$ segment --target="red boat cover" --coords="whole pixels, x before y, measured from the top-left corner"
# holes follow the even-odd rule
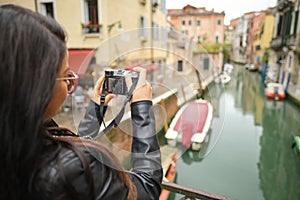
[[[199,102],[193,101],[188,104],[183,111],[181,115],[178,119],[174,127],[174,130],[178,132],[182,132],[182,144],[185,148],[189,148],[191,144],[191,137],[192,137],[194,133],[202,133],[204,127],[207,119],[208,113],[208,104],[204,102]]]

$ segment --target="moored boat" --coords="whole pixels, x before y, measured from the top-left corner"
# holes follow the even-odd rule
[[[285,99],[286,96],[283,88],[283,85],[279,83],[268,83],[266,88],[264,90],[266,97],[270,99],[281,100]]]
[[[223,71],[228,74],[230,74],[231,73],[233,69],[233,65],[229,63],[225,63],[224,66]]]
[[[224,73],[220,75],[220,79],[222,84],[227,84],[231,79],[232,78],[228,75],[230,74]]]
[[[229,83],[229,82],[231,79],[230,75],[228,73],[224,72],[221,73],[221,74],[214,78],[216,79],[214,79],[215,83],[218,83],[225,84]]]
[[[208,101],[202,99],[198,99],[187,103],[177,112],[174,118],[171,123],[169,128],[165,136],[169,145],[176,146],[178,140],[180,141],[184,147],[188,149],[190,148],[197,151],[200,150],[202,144],[211,125],[212,115],[213,109],[211,105]]]

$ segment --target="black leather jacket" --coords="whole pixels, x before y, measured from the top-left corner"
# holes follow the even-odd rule
[[[162,172],[160,148],[156,136],[154,115],[152,109],[152,101],[139,101],[131,104],[131,112],[133,132],[132,153],[131,157],[132,171],[127,173],[137,189],[137,199],[158,199],[161,191],[160,185],[162,180]],[[62,179],[66,179],[73,184],[71,185],[76,189],[76,193],[80,196],[78,199],[90,199],[89,194],[89,184],[85,177],[83,168],[80,160],[77,155],[71,149],[64,149],[59,153],[61,164],[59,167],[55,164],[51,165],[46,169],[42,169],[39,174],[38,183],[43,190],[41,196],[45,199],[64,199],[58,197],[65,192]],[[127,189],[120,179],[113,177],[111,168],[101,162],[102,154],[88,148],[79,148],[84,154],[88,160],[93,173],[95,188],[95,199],[107,199],[116,200],[127,199]],[[95,134],[99,131],[99,124],[95,116],[95,105],[92,101],[88,108],[84,119],[80,124],[78,130],[80,136]],[[66,177],[60,177],[58,172],[62,167]]]

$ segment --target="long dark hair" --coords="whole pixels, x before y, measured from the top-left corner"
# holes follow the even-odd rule
[[[3,191],[0,194],[2,199],[2,195],[7,199],[19,199],[28,193],[27,189],[32,171],[37,166],[36,162],[43,152],[43,144],[42,142],[44,129],[43,124],[43,117],[53,91],[57,75],[66,51],[65,44],[54,35],[38,21],[29,14],[27,14],[32,12],[14,6],[9,5],[0,7],[0,68],[1,80],[0,89],[1,93],[0,98],[0,115],[1,123],[0,127],[1,137],[1,163],[0,177]]]
[[[0,91],[0,132],[1,136],[0,155],[0,180],[1,184],[0,195],[0,199],[31,199],[35,197],[33,178],[36,170],[45,167],[51,159],[56,159],[58,154],[63,147],[73,150],[80,157],[80,151],[75,146],[84,146],[80,139],[75,137],[70,140],[58,137],[52,137],[47,128],[43,119],[45,111],[53,92],[57,75],[60,69],[67,50],[65,42],[66,36],[60,25],[52,19],[43,16],[27,9],[12,5],[0,6]],[[128,198],[134,197],[136,193],[133,185],[128,176],[124,172],[120,171],[116,174],[125,182],[129,190]],[[115,157],[111,158],[111,155],[100,145],[86,140],[85,143],[101,152],[110,159],[117,166],[116,169],[120,168],[120,164],[116,161]],[[71,187],[67,194],[74,192]],[[91,169],[87,168],[87,174],[91,173]],[[94,188],[93,181],[89,188]],[[50,143],[53,148],[48,148]],[[81,159],[83,163],[85,159]]]

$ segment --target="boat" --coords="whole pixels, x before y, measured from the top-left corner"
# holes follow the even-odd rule
[[[247,69],[249,71],[253,72],[258,71],[258,69],[255,65],[251,63],[252,64],[247,64],[245,65],[245,69]]]
[[[224,66],[223,71],[228,74],[230,74],[231,73],[233,69],[233,65],[229,63],[225,63]]]
[[[166,182],[173,182],[176,174],[176,167],[177,163],[178,149],[174,147],[172,147],[168,145],[163,145],[165,146],[160,147],[161,151],[162,162],[163,172],[163,181]],[[159,199],[160,200],[167,200],[171,191],[163,189],[161,192]]]
[[[197,99],[199,100],[194,100],[189,102],[179,109],[171,123],[169,129],[165,135],[168,145],[173,146],[177,146],[177,141],[181,142],[183,146],[187,149],[191,149],[197,151],[199,151],[204,140],[210,127],[212,119],[213,108],[211,104],[207,101],[202,99]]]
[[[283,85],[279,83],[268,83],[266,88],[264,90],[266,97],[270,99],[281,100],[285,99],[286,96],[283,88]]]
[[[215,78],[215,83],[227,84],[231,79],[230,75],[228,73],[224,72],[223,72]]]
[[[223,84],[227,84],[231,79],[232,78],[228,75],[230,74],[224,73],[222,73],[220,76],[221,83]]]

